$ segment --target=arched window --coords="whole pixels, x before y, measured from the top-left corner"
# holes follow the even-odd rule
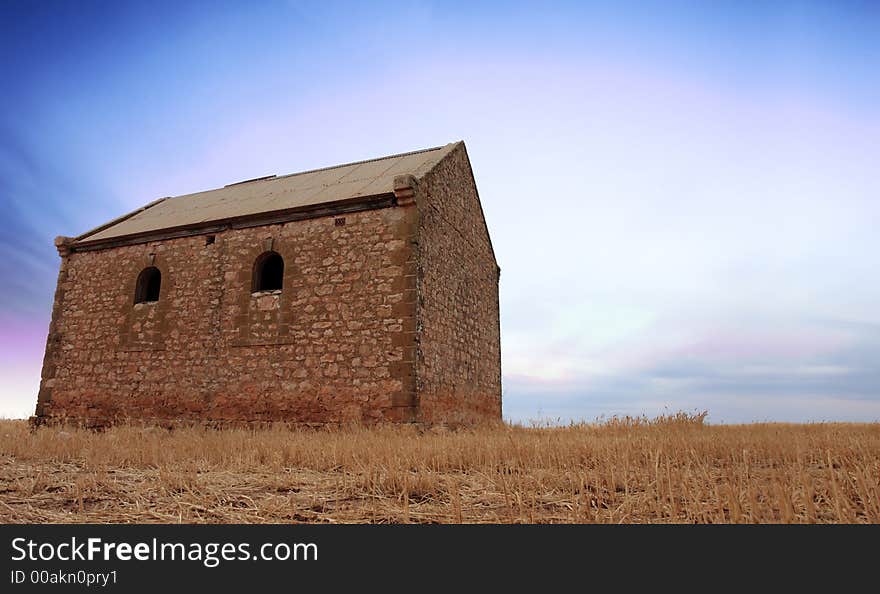
[[[252,292],[256,292],[260,291],[281,290],[283,283],[284,263],[281,255],[273,251],[262,253],[254,263]]]
[[[159,300],[161,281],[161,274],[158,268],[154,267],[147,267],[139,274],[136,285],[135,299],[135,303],[156,302]]]

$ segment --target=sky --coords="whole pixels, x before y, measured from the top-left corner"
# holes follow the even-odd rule
[[[82,232],[159,197],[184,194],[263,175],[288,173],[465,140],[501,272],[500,290],[504,417],[514,422],[592,420],[603,417],[707,410],[709,422],[795,421],[880,421],[880,6],[871,2],[370,2],[35,2],[6,0],[0,8],[0,278],[0,416],[25,417],[33,414],[58,265],[53,237]]]

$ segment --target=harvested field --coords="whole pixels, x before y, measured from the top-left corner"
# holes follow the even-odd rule
[[[101,432],[48,426],[32,432],[25,421],[0,420],[0,523],[98,522],[123,523],[252,523],[259,522],[388,523],[421,522],[440,523],[718,523],[723,522],[880,523],[880,424],[767,424],[716,426],[703,423],[704,415],[678,414],[651,420],[630,418],[555,428],[500,425],[471,430],[422,432],[410,426],[324,430],[261,429],[257,430],[164,429],[124,426]]]

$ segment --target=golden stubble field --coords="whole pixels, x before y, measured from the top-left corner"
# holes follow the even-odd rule
[[[556,428],[501,425],[470,430],[421,432],[413,427],[352,428],[331,430],[294,430],[283,428],[252,430],[166,429],[125,426],[98,432],[68,428],[43,428],[32,432],[25,421],[0,420],[0,523],[92,522],[131,523],[254,523],[258,522],[379,523],[429,522],[434,523],[687,523],[768,522],[779,523],[880,523],[880,424],[766,424],[719,426],[704,424],[702,415],[677,414],[655,419],[621,419]]]

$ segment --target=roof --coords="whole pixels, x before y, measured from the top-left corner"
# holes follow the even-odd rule
[[[120,239],[174,229],[190,229],[208,226],[213,223],[284,211],[303,210],[390,195],[393,191],[394,176],[409,174],[418,179],[428,172],[460,143],[451,143],[443,146],[281,176],[270,176],[231,184],[221,188],[157,200],[133,212],[113,220],[77,237],[73,245]]]

